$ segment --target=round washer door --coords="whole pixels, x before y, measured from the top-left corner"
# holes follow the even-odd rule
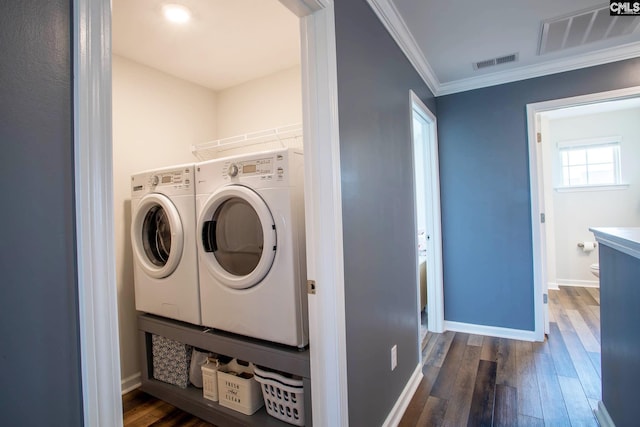
[[[154,278],[164,278],[172,274],[179,264],[183,249],[184,237],[182,223],[178,211],[169,198],[161,194],[148,194],[141,199],[132,221],[131,232],[132,245],[135,256],[143,270],[150,276]]]
[[[229,185],[220,189],[211,195],[203,205],[198,221],[200,234],[198,241],[199,249],[203,255],[202,260],[207,266],[212,275],[224,285],[234,289],[246,289],[256,285],[267,275],[273,263],[276,249],[276,232],[272,214],[264,201],[255,191],[240,185]]]

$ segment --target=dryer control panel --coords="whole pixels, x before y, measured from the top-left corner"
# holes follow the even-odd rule
[[[262,180],[270,180],[275,179],[282,180],[285,174],[284,159],[282,155],[278,155],[261,158],[252,158],[244,160],[239,159],[226,161],[222,169],[223,174],[223,178],[239,178],[258,177]]]
[[[302,152],[287,148],[210,160],[195,165],[196,194],[207,194],[216,191],[223,186],[231,184],[240,184],[254,189],[295,187],[303,185],[303,173]]]

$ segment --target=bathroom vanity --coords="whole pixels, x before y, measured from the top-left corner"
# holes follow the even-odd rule
[[[596,413],[601,426],[626,426],[637,425],[638,419],[637,406],[640,396],[640,330],[638,326],[640,322],[640,228],[591,228],[599,244],[600,284],[602,394]]]

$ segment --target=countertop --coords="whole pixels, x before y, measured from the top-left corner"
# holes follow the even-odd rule
[[[605,245],[634,257],[640,259],[640,227],[596,227],[590,229],[594,234],[599,244]]]

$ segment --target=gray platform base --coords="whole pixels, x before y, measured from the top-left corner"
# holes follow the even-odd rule
[[[141,347],[142,379],[141,390],[211,423],[221,427],[248,426],[291,426],[269,415],[264,407],[251,416],[223,407],[217,403],[203,398],[202,390],[191,386],[185,389],[153,379],[152,368],[151,335],[156,334],[208,351],[253,362],[258,365],[300,376],[303,380],[305,400],[305,426],[312,426],[311,407],[311,391],[309,357],[308,349],[300,350],[211,330],[202,327],[147,314],[137,316]]]

